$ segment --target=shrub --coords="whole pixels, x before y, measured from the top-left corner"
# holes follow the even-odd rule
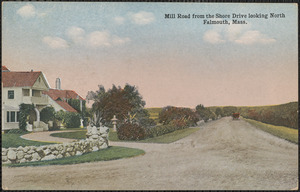
[[[146,132],[144,128],[136,124],[132,124],[132,123],[127,122],[125,123],[124,123],[118,128],[117,133],[119,139],[122,140],[141,140],[146,138]]]
[[[164,124],[165,125],[170,123],[171,121],[176,120],[183,119],[183,118],[187,120],[189,125],[194,126],[192,125],[196,125],[196,122],[199,121],[198,115],[190,109],[188,108],[180,108],[171,106],[167,106],[166,108],[165,106],[159,114],[159,122]]]
[[[74,112],[66,112],[65,115],[65,123],[67,128],[78,128],[80,125],[80,115],[78,113]]]
[[[19,124],[20,129],[25,131],[26,130],[26,126],[27,118],[31,113],[34,113],[35,115],[34,106],[33,104],[27,104],[21,103],[19,107],[20,107],[20,111]]]
[[[44,122],[44,123],[48,123],[48,121],[54,121],[55,115],[55,109],[52,107],[46,107],[42,109],[40,113],[40,120]]]

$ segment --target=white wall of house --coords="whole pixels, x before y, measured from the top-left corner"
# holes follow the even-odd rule
[[[49,104],[49,98],[47,95],[43,95],[42,92],[43,90],[47,90],[49,87],[43,75],[40,75],[40,76],[32,87],[2,87],[2,130],[17,129],[19,129],[19,124],[17,120],[17,115],[19,111],[19,105],[23,103],[28,104],[34,104],[38,110],[40,110],[45,107]],[[13,98],[9,98],[9,93],[10,95],[13,91]]]

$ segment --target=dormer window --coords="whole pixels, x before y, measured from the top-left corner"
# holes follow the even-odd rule
[[[14,99],[14,90],[8,90],[8,99]]]

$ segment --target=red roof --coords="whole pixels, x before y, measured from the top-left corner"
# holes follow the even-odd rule
[[[9,71],[9,70],[6,66],[2,66],[1,69],[3,71]]]
[[[56,101],[58,98],[65,99],[79,99],[84,100],[83,98],[74,91],[72,90],[66,90],[52,89],[47,90],[49,91],[44,91],[43,94],[45,94],[49,95],[52,99]]]
[[[56,103],[58,103],[61,107],[70,112],[77,112],[77,110],[76,110],[66,102],[65,101],[61,101],[57,100]]]
[[[22,87],[33,86],[37,79],[41,74],[40,70],[35,72],[2,72],[2,77],[3,87]],[[5,67],[4,65],[2,68],[2,70],[4,66]]]

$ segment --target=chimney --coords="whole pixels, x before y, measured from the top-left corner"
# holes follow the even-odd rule
[[[56,89],[62,90],[61,89],[61,82],[60,78],[56,78]]]

